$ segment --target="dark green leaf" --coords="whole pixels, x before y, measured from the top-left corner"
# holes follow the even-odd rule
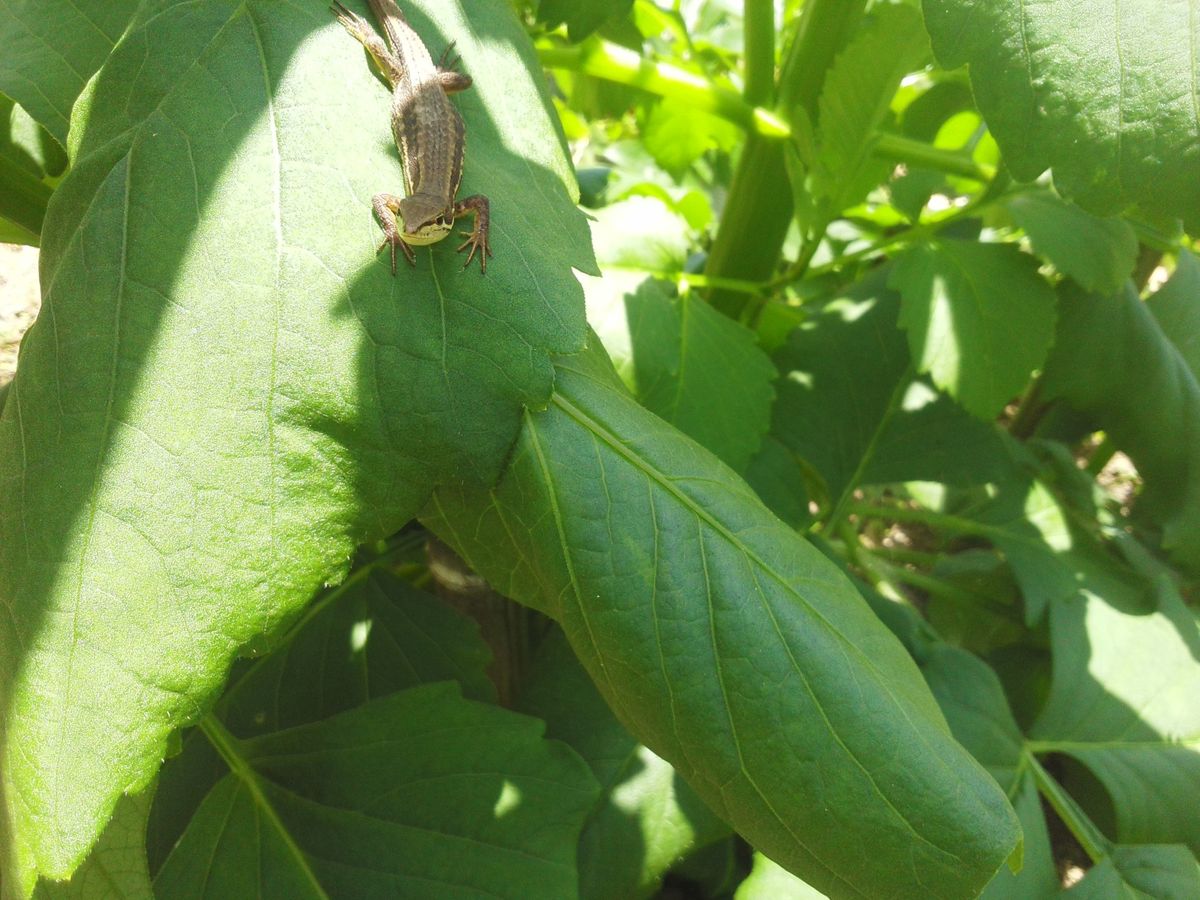
[[[1136,203],[1189,219],[1194,226],[1200,213],[1200,121],[1196,109],[1197,41],[1200,29],[1191,0],[1132,0],[1117,5],[1106,0],[1030,4],[1022,0],[924,0],[923,11],[936,55],[946,69],[969,63],[975,97],[1016,178],[1028,181],[1052,167],[1057,188],[1066,196],[1098,215],[1112,215]]]
[[[1083,880],[1065,895],[1073,900],[1142,900],[1149,897],[1158,900],[1191,900],[1200,894],[1200,865],[1193,854],[1181,846],[1153,846],[1120,846],[1090,869]]]
[[[1200,711],[1200,638],[1195,617],[1164,582],[1151,593],[1148,585],[1110,583],[1102,594],[1089,593],[1051,606],[1050,620],[1054,667],[1050,698],[1030,733],[1039,752],[1062,752],[1084,763],[1100,780],[1112,798],[1116,813],[1117,839],[1126,843],[1185,843],[1200,850],[1200,822],[1194,812],[1200,805]]]
[[[751,460],[744,474],[748,483],[767,507],[784,522],[797,529],[807,526],[814,519],[809,506],[809,492],[803,465],[795,453],[773,436],[767,434],[760,450]]]
[[[955,738],[968,749],[1006,791],[1013,792],[1017,784],[1023,749],[1023,738],[1009,708],[999,679],[989,666],[971,653],[948,645],[942,645],[932,649],[921,665],[921,669],[950,726]]]
[[[644,410],[617,388],[609,362],[594,353],[560,361],[554,398],[546,412],[530,414],[504,480],[493,492],[438,491],[428,522],[480,572],[506,594],[557,617],[586,669],[622,723],[679,771],[706,802],[758,848],[819,888],[854,893],[922,891],[954,896],[981,889],[1018,841],[1014,815],[996,784],[951,738],[940,713],[908,656],[836,567],[763,508],[748,487],[707,452]]]
[[[885,178],[890,164],[873,157],[871,151],[876,130],[887,115],[890,103],[902,78],[925,61],[929,48],[919,15],[912,7],[900,5],[878,6],[875,16],[836,58],[825,79],[819,102],[819,148],[813,174],[815,192],[827,201],[827,213],[835,214],[863,199],[869,190]]]
[[[1034,369],[1041,367],[1054,336],[1055,303],[1052,289],[1038,274],[1036,260],[1010,245],[945,240],[916,246],[899,258],[888,283],[904,297],[899,323],[907,330],[910,351],[918,372],[929,372],[934,382],[980,419],[992,419],[1025,387]]]
[[[1117,291],[1132,274],[1137,259],[1138,243],[1132,228],[1121,218],[1099,218],[1057,197],[1048,190],[1020,194],[1007,201],[1007,206],[1016,223],[1027,233],[1035,251],[1044,256],[1061,272],[1086,289],[1105,293]]]
[[[0,90],[21,105],[65,147],[72,107],[87,81],[109,55],[139,5],[134,0],[15,0],[0,7],[0,46],[5,48],[0,60]]]
[[[707,809],[670,765],[639,743],[617,720],[573,654],[562,632],[556,628],[540,645],[517,708],[547,722],[547,737],[569,743],[589,764],[603,791],[600,803],[591,811],[580,840],[578,861],[581,899],[647,897],[658,885],[669,868],[690,851],[727,835],[730,829]]]
[[[1008,792],[1019,817],[1023,833],[1022,865],[1017,873],[1007,867],[1001,869],[982,894],[983,900],[1046,900],[1059,896],[1061,883],[1037,786],[1033,778],[1027,773],[1021,775],[1016,786]]]
[[[486,277],[464,269],[451,241],[423,251],[394,277],[374,254],[379,238],[369,198],[403,184],[389,125],[389,101],[363,52],[323,5],[223,2],[161,4],[127,35],[79,100],[88,110],[72,132],[73,169],[54,195],[43,234],[44,310],[22,347],[21,366],[0,420],[0,590],[10,614],[0,620],[0,683],[5,691],[6,879],[29,888],[36,874],[65,878],[83,856],[121,794],[142,787],[158,768],[168,734],[200,714],[242,646],[276,632],[323,584],[339,580],[356,545],[369,536],[390,533],[411,516],[439,480],[494,479],[518,429],[523,404],[545,402],[554,376],[547,351],[578,349],[585,335],[581,293],[572,268],[591,270],[585,220],[571,202],[571,176],[527,37],[504,0],[473,4],[469,22],[460,7],[429,0],[404,4],[408,17],[436,53],[453,39],[476,88],[456,98],[470,134],[463,194],[484,189],[491,198],[493,250]]]
[[[659,282],[647,281],[618,299],[613,292],[588,295],[599,301],[588,311],[613,359],[641,404],[689,435],[737,470],[745,469],[768,428],[774,394],[771,384],[776,372],[767,357],[757,346],[752,332],[714,310],[694,293],[671,298]],[[605,297],[622,304],[623,312],[606,308]]]
[[[314,603],[286,642],[268,656],[244,663],[215,707],[215,714],[236,737],[244,738],[320,720],[402,689],[436,681],[457,680],[468,698],[494,702],[495,691],[485,672],[490,654],[475,625],[437,600],[374,566],[357,569],[344,585],[328,591]],[[155,871],[187,826],[205,794],[227,771],[200,730],[187,732],[181,752],[166,762],[160,775],[150,833],[151,866]]]
[[[432,898],[570,896],[576,891],[575,847],[583,820],[596,795],[595,783],[583,762],[564,745],[541,739],[542,723],[494,706],[463,700],[453,685],[430,685],[400,692],[321,722],[227,745],[224,752],[238,767],[211,791],[155,879],[156,894],[166,897],[261,898],[401,896]]]
[[[824,479],[832,499],[861,484],[921,480],[967,485],[999,480],[1011,467],[1010,455],[993,427],[973,419],[947,398],[920,382],[913,383],[903,333],[896,327],[900,296],[884,287],[882,275],[868,278],[796,329],[773,358],[780,373],[771,434],[810,463]]]
[[[1047,400],[1061,399],[1104,429],[1115,445],[1131,457],[1146,485],[1137,502],[1137,512],[1163,527],[1163,543],[1181,562],[1200,567],[1200,445],[1192,436],[1200,432],[1200,386],[1176,344],[1169,340],[1131,286],[1113,295],[1088,294],[1067,284],[1060,289],[1060,319],[1055,347],[1046,364],[1042,396]]]
[[[1172,343],[1194,377],[1200,381],[1200,263],[1194,255],[1185,250],[1179,254],[1176,270],[1167,283],[1151,296],[1146,304],[1164,334]]]
[[[539,20],[552,28],[566,23],[570,40],[574,42],[581,41],[605,23],[627,15],[633,4],[633,0],[539,0],[537,8]]]

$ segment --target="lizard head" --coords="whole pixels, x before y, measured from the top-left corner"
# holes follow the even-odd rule
[[[399,212],[403,222],[401,237],[407,244],[421,246],[431,244],[441,240],[449,234],[452,228],[452,220],[446,215],[447,209],[444,200],[418,194],[400,199]]]

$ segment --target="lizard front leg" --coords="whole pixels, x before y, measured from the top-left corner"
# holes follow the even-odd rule
[[[398,58],[366,19],[350,10],[335,0],[330,6],[337,18],[347,31],[361,43],[374,60],[378,68],[394,89],[403,76],[403,66]]]
[[[473,195],[456,203],[452,209],[451,217],[456,219],[460,216],[470,213],[475,217],[473,229],[469,232],[460,232],[468,237],[457,249],[460,252],[469,246],[471,248],[463,267],[468,267],[478,250],[480,258],[481,274],[485,273],[487,258],[492,255],[489,244],[489,201],[485,195]]]
[[[399,211],[402,198],[395,195],[381,193],[374,196],[372,205],[375,216],[385,236],[385,240],[381,243],[376,253],[381,252],[384,246],[390,245],[391,269],[392,275],[396,274],[396,246],[400,247],[409,263],[416,266],[415,252],[411,246],[403,240],[397,221],[396,215]]]

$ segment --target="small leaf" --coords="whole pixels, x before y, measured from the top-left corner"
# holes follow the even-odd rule
[[[924,0],[925,21],[939,62],[947,69],[969,63],[975,98],[1016,178],[1029,182],[1051,167],[1059,192],[1099,216],[1113,215],[1136,203],[1188,219],[1191,228],[1200,222],[1200,121],[1196,113],[1197,20],[1191,0],[1129,0],[1118,5],[1104,0],[1031,4],[1022,0]]]
[[[665,98],[654,101],[642,129],[642,137],[644,145],[661,167],[678,179],[684,175],[690,166],[704,154],[713,150],[729,152],[737,145],[742,134],[738,126],[727,120],[678,100]]]
[[[1076,900],[1109,900],[1115,898],[1134,900],[1147,897],[1171,900],[1186,900],[1200,895],[1200,867],[1195,856],[1185,847],[1174,845],[1119,846],[1090,869],[1085,877],[1064,896]]]
[[[602,797],[589,816],[580,839],[579,858],[580,897],[584,900],[646,896],[657,888],[668,869],[689,852],[727,835],[730,828],[710,812],[670,765],[638,742],[617,720],[573,654],[561,630],[556,629],[540,644],[518,703],[518,710],[542,719],[547,723],[547,737],[566,742],[587,761],[602,788]]]
[[[1000,480],[1012,468],[1008,453],[993,426],[975,420],[954,403],[922,382],[912,383],[907,346],[897,325],[900,297],[885,287],[884,276],[871,276],[831,303],[792,332],[786,344],[775,353],[774,362],[780,373],[771,433],[815,468],[824,479],[832,500],[862,484],[923,480],[964,486]]]
[[[430,525],[501,591],[556,618],[605,699],[629,731],[674,766],[704,800],[755,846],[820,889],[868,894],[918,892],[958,895],[981,889],[1019,840],[1014,816],[997,784],[950,737],[940,713],[906,652],[866,606],[851,583],[816,550],[766,511],[744,483],[703,449],[643,409],[616,387],[608,361],[595,352],[559,361],[555,398],[544,413],[531,413],[504,480],[491,492],[439,490],[426,514]]]
[[[828,200],[828,212],[835,214],[861,200],[869,190],[886,177],[889,163],[874,158],[871,153],[875,132],[888,112],[890,103],[902,78],[926,59],[929,48],[919,15],[912,7],[903,5],[876,6],[875,15],[836,58],[825,79],[819,101],[819,153],[812,175],[816,192]]]
[[[1052,288],[1038,275],[1036,261],[1013,246],[950,240],[914,247],[899,258],[888,283],[904,297],[899,323],[907,330],[910,352],[919,372],[930,372],[934,383],[980,419],[992,419],[1026,386],[1033,371],[1042,365],[1054,336],[1055,303]]]
[[[601,297],[588,311],[619,370],[629,373],[626,382],[642,405],[689,435],[737,470],[743,470],[759,447],[770,422],[775,371],[766,355],[757,347],[753,332],[717,312],[694,294],[670,297],[660,282],[646,281],[619,299],[625,314],[609,310]],[[605,295],[617,302],[614,291]]]
[[[1063,752],[1089,767],[1111,795],[1116,813],[1117,839],[1124,843],[1184,843],[1200,851],[1200,822],[1194,814],[1200,803],[1200,709],[1194,700],[1200,693],[1200,634],[1195,617],[1165,581],[1155,587],[1130,580],[1123,584],[1111,582],[1102,593],[1084,592],[1081,597],[1051,606],[1050,624],[1054,666],[1050,697],[1030,733],[1039,752]]]
[[[1035,251],[1044,256],[1061,272],[1086,289],[1105,293],[1117,291],[1131,275],[1137,259],[1138,243],[1132,228],[1121,218],[1099,218],[1066,201],[1061,200],[1047,190],[1020,194],[1007,201],[1007,206],[1014,220],[1028,235]]]
[[[1136,511],[1163,528],[1162,544],[1181,563],[1200,568],[1200,444],[1192,438],[1200,432],[1200,387],[1178,345],[1169,339],[1131,285],[1113,295],[1088,294],[1067,284],[1059,288],[1061,314],[1055,347],[1046,364],[1041,394],[1047,402],[1058,398],[1102,427],[1115,445],[1131,457],[1146,485],[1136,502]],[[1176,337],[1185,343],[1187,334]]]
[[[572,42],[580,42],[605,23],[623,17],[628,14],[633,5],[633,0],[539,0],[537,7],[537,16],[539,21],[552,28],[563,24],[567,25],[569,37]]]
[[[1200,382],[1200,261],[1190,252],[1183,250],[1179,254],[1176,268],[1170,279],[1146,301],[1146,306],[1153,315],[1163,333],[1172,343],[1194,377]]]
[[[583,762],[564,745],[541,739],[542,723],[494,706],[463,700],[455,686],[443,684],[408,689],[326,720],[237,743],[227,737],[224,753],[238,767],[213,788],[154,880],[157,895],[278,898],[387,896],[428,897],[483,895],[519,898],[575,894],[575,846],[583,819],[595,798],[596,785]],[[464,865],[464,846],[470,846],[470,865]]]
[[[754,852],[751,874],[740,884],[734,896],[734,900],[825,900],[825,895],[772,861],[761,853]]]

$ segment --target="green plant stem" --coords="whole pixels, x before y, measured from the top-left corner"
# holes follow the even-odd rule
[[[971,179],[987,184],[995,178],[996,171],[993,167],[981,165],[959,152],[945,150],[923,142],[891,133],[881,132],[876,136],[872,151],[874,156],[893,160]]]
[[[917,522],[958,534],[991,538],[1006,535],[1001,528],[961,517],[932,511],[901,506],[881,506],[864,503],[847,503],[844,514],[886,521],[898,521]]]
[[[1058,816],[1093,862],[1097,862],[1109,854],[1112,844],[1099,830],[1073,799],[1044,768],[1028,748],[1025,753],[1025,761],[1033,775],[1039,791],[1047,800]]]
[[[642,89],[657,95],[678,100],[696,108],[710,112],[734,122],[752,133],[759,133],[776,140],[788,137],[790,133],[788,125],[767,109],[750,105],[734,90],[713,84],[703,76],[667,63],[648,60],[632,50],[593,36],[574,47],[540,45],[538,49],[539,59],[545,67],[571,70]]]
[[[775,73],[775,29],[773,0],[745,0],[743,17],[745,82],[743,94],[746,103],[752,106],[764,106],[769,103],[774,89]]]
[[[714,242],[705,268],[709,275],[755,282],[768,280],[776,269],[786,234],[793,217],[793,203],[784,161],[785,144],[751,132],[740,158]],[[807,0],[797,30],[783,62],[777,96],[778,108],[787,112],[801,106],[812,121],[816,121],[817,102],[828,68],[860,23],[866,0]],[[735,319],[741,318],[748,297],[741,292],[717,290],[709,298],[714,307]]]
[[[918,224],[886,236],[868,247],[845,254],[827,263],[811,268],[807,267],[817,246],[812,246],[812,252],[803,254],[779,277],[766,282],[764,289],[767,294],[803,277],[817,277],[835,272],[850,264],[872,258],[893,247],[918,242],[933,236],[951,224],[976,216],[982,209],[1007,197],[1008,179],[1000,174],[975,201],[938,219]]]

